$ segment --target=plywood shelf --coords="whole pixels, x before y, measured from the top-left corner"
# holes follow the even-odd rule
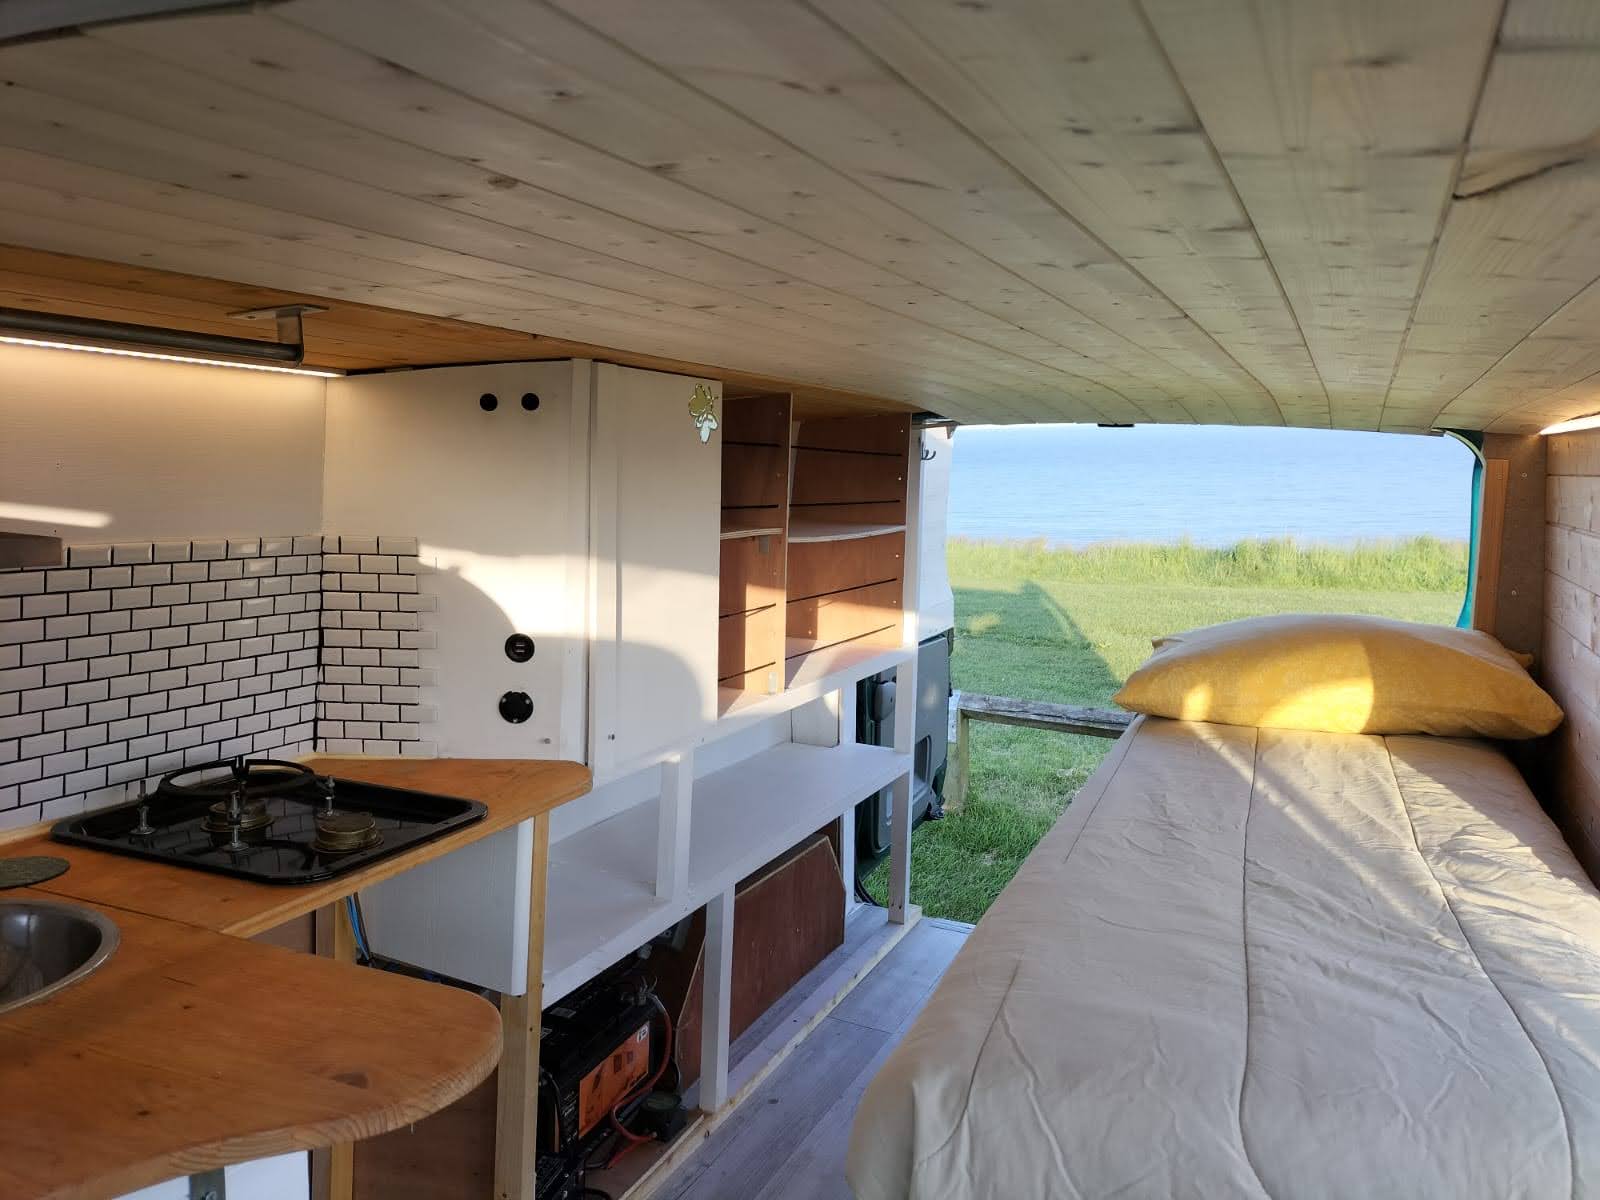
[[[905,532],[905,523],[891,524],[885,523],[830,521],[791,515],[788,541],[797,544],[804,544],[855,540]]]
[[[725,541],[747,538],[770,536],[781,536],[784,531],[781,524],[775,524],[768,515],[764,514],[760,517],[750,517],[724,511],[721,520],[720,540]]]
[[[911,770],[911,757],[886,748],[852,743],[828,748],[785,742],[694,781],[691,799],[688,886],[682,895],[657,897],[654,880],[660,800],[655,797],[557,842],[551,846],[544,965],[545,1003],[553,1002],[644,942],[677,922],[790,846]]]

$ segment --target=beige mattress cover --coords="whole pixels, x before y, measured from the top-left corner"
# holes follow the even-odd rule
[[[923,1012],[867,1090],[852,1132],[847,1176],[858,1200],[1018,1200],[1049,1197],[1506,1198],[1600,1197],[1600,898],[1513,768],[1491,745],[1454,739],[1316,734],[1145,719],[1133,726],[972,934]]]

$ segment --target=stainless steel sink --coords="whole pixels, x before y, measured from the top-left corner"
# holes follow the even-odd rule
[[[116,949],[120,940],[116,925],[96,910],[75,904],[31,900],[27,901],[0,901],[0,1015],[47,997],[85,977],[102,965]]]

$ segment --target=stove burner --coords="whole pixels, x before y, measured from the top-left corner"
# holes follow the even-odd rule
[[[211,804],[200,826],[208,832],[216,834],[230,834],[237,830],[241,835],[265,829],[272,823],[272,817],[267,811],[265,801],[253,801],[240,805],[237,814],[230,811],[231,800],[224,800]]]
[[[323,854],[344,854],[373,847],[381,843],[382,837],[372,816],[366,813],[354,812],[323,811],[318,813],[315,821],[317,833],[312,845]]]

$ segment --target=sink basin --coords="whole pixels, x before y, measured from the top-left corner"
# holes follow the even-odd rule
[[[75,904],[31,900],[27,901],[0,901],[0,1015],[50,996],[92,973],[110,957],[120,940],[116,926],[98,911]]]

